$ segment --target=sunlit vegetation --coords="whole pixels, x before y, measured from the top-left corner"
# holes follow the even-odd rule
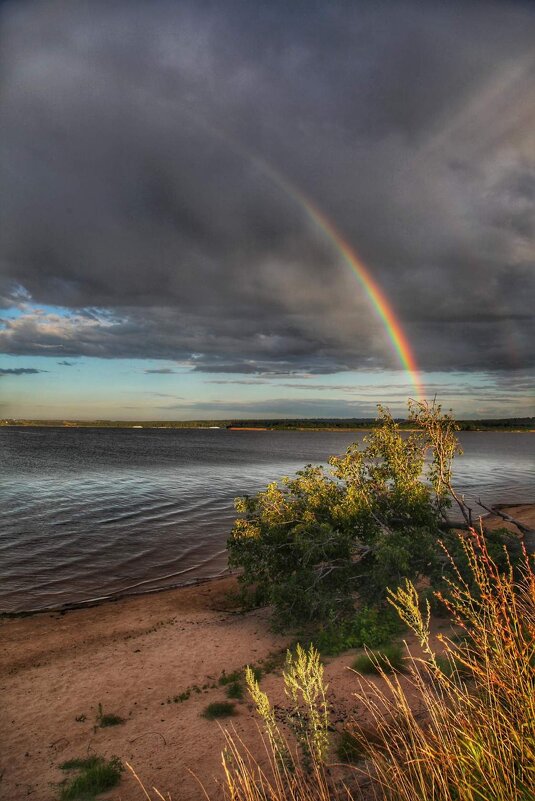
[[[275,719],[268,697],[250,682],[252,696],[265,727],[271,754],[268,767],[261,767],[241,743],[229,736],[224,757],[227,797],[237,801],[304,799],[373,799],[393,801],[518,801],[527,801],[535,795],[535,574],[526,555],[516,573],[509,564],[502,572],[491,558],[482,535],[473,530],[468,538],[460,537],[460,546],[469,565],[472,580],[468,585],[459,574],[449,582],[447,595],[441,597],[453,624],[465,632],[466,638],[441,638],[442,655],[437,655],[431,641],[429,604],[421,604],[414,584],[408,581],[388,598],[418,640],[424,656],[417,658],[406,652],[408,676],[389,675],[379,660],[376,664],[382,684],[361,678],[355,687],[357,709],[365,710],[371,725],[365,728],[356,720],[335,739],[327,737],[330,729],[321,667],[314,650],[299,653],[299,668],[293,676],[300,702],[298,711],[293,707],[286,713],[300,722],[294,749]],[[356,765],[342,780],[332,770],[333,758]]]

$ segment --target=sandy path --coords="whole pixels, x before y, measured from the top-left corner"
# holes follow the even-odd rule
[[[227,578],[197,586],[117,601],[89,609],[0,620],[1,761],[0,798],[10,800],[54,801],[58,794],[56,786],[63,776],[57,765],[68,759],[92,753],[117,756],[132,763],[145,781],[173,794],[174,801],[192,801],[203,796],[189,769],[213,789],[212,777],[220,774],[220,754],[223,738],[216,722],[207,721],[199,715],[208,703],[225,699],[224,687],[213,687],[223,670],[230,672],[250,662],[256,663],[287,646],[290,639],[270,632],[266,610],[241,615],[229,610],[226,594],[235,581]],[[328,662],[326,672],[335,709],[334,721],[341,721],[353,706],[351,695],[355,688],[355,676],[345,669],[355,656],[349,653]],[[256,717],[247,702],[239,702],[233,724],[247,742],[256,737]],[[133,801],[142,797],[131,776],[125,774],[119,787],[101,798]],[[119,714],[127,722],[112,728],[94,728],[100,702],[105,712]],[[506,510],[535,527],[535,506],[524,506]],[[277,703],[281,698],[279,677],[269,674],[262,685]],[[166,702],[194,685],[210,685],[181,703]]]

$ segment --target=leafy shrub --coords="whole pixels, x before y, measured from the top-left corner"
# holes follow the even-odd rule
[[[224,756],[226,796],[234,801],[288,801],[351,801],[368,797],[383,801],[528,801],[535,798],[535,577],[529,557],[525,556],[515,572],[508,563],[502,572],[491,557],[484,537],[472,530],[470,538],[459,536],[459,546],[464,554],[471,578],[467,583],[460,573],[450,582],[448,596],[441,599],[448,610],[451,621],[465,636],[443,640],[445,651],[442,658],[434,653],[430,632],[429,605],[421,605],[414,584],[408,581],[389,597],[401,618],[417,636],[424,654],[419,660],[408,657],[409,676],[402,684],[396,675],[387,678],[388,686],[363,678],[356,694],[360,715],[369,721],[368,730],[355,725],[342,733],[337,748],[339,760],[359,763],[358,773],[352,768],[347,782],[326,770],[320,760],[304,766],[299,756],[287,749],[281,759],[280,735],[268,697],[261,692],[256,706],[275,733],[269,736],[272,757],[269,772],[262,769],[243,745],[228,735]],[[470,680],[459,682],[448,675],[444,660],[460,666]]]
[[[228,542],[229,564],[243,569],[240,577],[245,597],[257,603],[272,604],[277,621],[286,625],[311,620],[332,624],[353,617],[358,595],[373,604],[384,599],[387,586],[396,586],[404,576],[413,579],[439,572],[442,559],[437,544],[440,522],[448,501],[444,480],[449,474],[451,460],[457,448],[452,418],[441,413],[440,408],[415,403],[409,410],[414,422],[425,424],[426,428],[403,435],[388,411],[379,407],[381,425],[365,438],[363,448],[351,444],[344,456],[330,458],[330,473],[321,467],[308,465],[293,478],[284,478],[253,497],[237,498],[236,505],[239,515]],[[434,457],[426,464],[426,454],[430,448]],[[433,424],[433,437],[428,433]]]
[[[218,680],[218,685],[223,686],[234,683],[238,681],[242,678],[243,674],[243,670],[236,670],[228,674],[223,670]]]

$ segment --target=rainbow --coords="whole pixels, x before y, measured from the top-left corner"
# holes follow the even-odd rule
[[[253,155],[248,156],[277,185],[302,206],[311,220],[326,236],[340,254],[345,262],[356,276],[370,301],[373,309],[382,323],[395,352],[414,389],[417,400],[424,400],[424,388],[418,367],[408,339],[402,327],[384,293],[372,276],[368,269],[352,247],[342,236],[335,226],[323,212],[299,189],[292,184],[265,161]]]
[[[418,367],[408,339],[402,327],[385,295],[353,248],[344,240],[339,232],[327,217],[307,198],[299,191],[300,199],[308,214],[333,243],[347,264],[355,274],[369,299],[373,308],[383,325],[397,355],[400,363],[406,372],[414,388],[417,400],[424,400],[424,390]]]
[[[208,134],[224,142],[228,148],[241,157],[245,157],[270,179],[276,185],[301,206],[315,225],[322,231],[340,254],[345,262],[356,276],[370,301],[372,307],[383,325],[395,352],[414,389],[417,400],[424,400],[424,390],[419,370],[408,339],[387,298],[362,261],[355,251],[324,213],[299,189],[262,158],[248,150],[224,131],[216,128],[191,110],[182,106],[182,111]]]

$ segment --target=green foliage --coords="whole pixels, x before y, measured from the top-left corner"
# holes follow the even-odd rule
[[[75,770],[80,771],[78,775],[63,784],[60,793],[60,801],[88,801],[97,795],[116,786],[119,781],[123,767],[118,757],[112,757],[109,761],[99,756],[94,756],[84,759],[74,759],[62,764],[60,769],[68,771]]]
[[[395,670],[400,672],[404,670],[403,650],[400,644],[395,643],[387,645],[376,651],[367,651],[357,656],[352,666],[355,671],[362,674],[378,674],[382,672],[387,673]]]
[[[240,580],[251,602],[272,604],[276,622],[286,625],[312,620],[330,624],[352,617],[358,595],[375,604],[384,599],[387,586],[397,586],[405,576],[415,580],[439,571],[441,553],[437,547],[438,523],[448,502],[445,487],[451,468],[451,461],[457,449],[452,418],[442,414],[439,405],[413,404],[410,408],[411,418],[419,430],[403,433],[388,411],[379,406],[379,425],[364,440],[363,447],[351,445],[344,456],[330,458],[330,469],[308,465],[293,478],[286,477],[254,496],[238,498],[235,505],[239,514],[228,542],[229,565],[243,569]]]
[[[365,646],[372,648],[388,643],[401,629],[400,621],[391,608],[365,606],[352,616],[334,623],[322,626],[313,638],[313,643],[323,655],[333,656],[353,648],[359,648]]]
[[[444,655],[439,655],[435,657],[435,663],[438,669],[447,678],[457,680],[469,678],[470,674],[453,654],[449,653]]]
[[[202,717],[211,720],[218,718],[233,716],[236,714],[234,703],[228,702],[215,702],[208,705],[202,713]]]

